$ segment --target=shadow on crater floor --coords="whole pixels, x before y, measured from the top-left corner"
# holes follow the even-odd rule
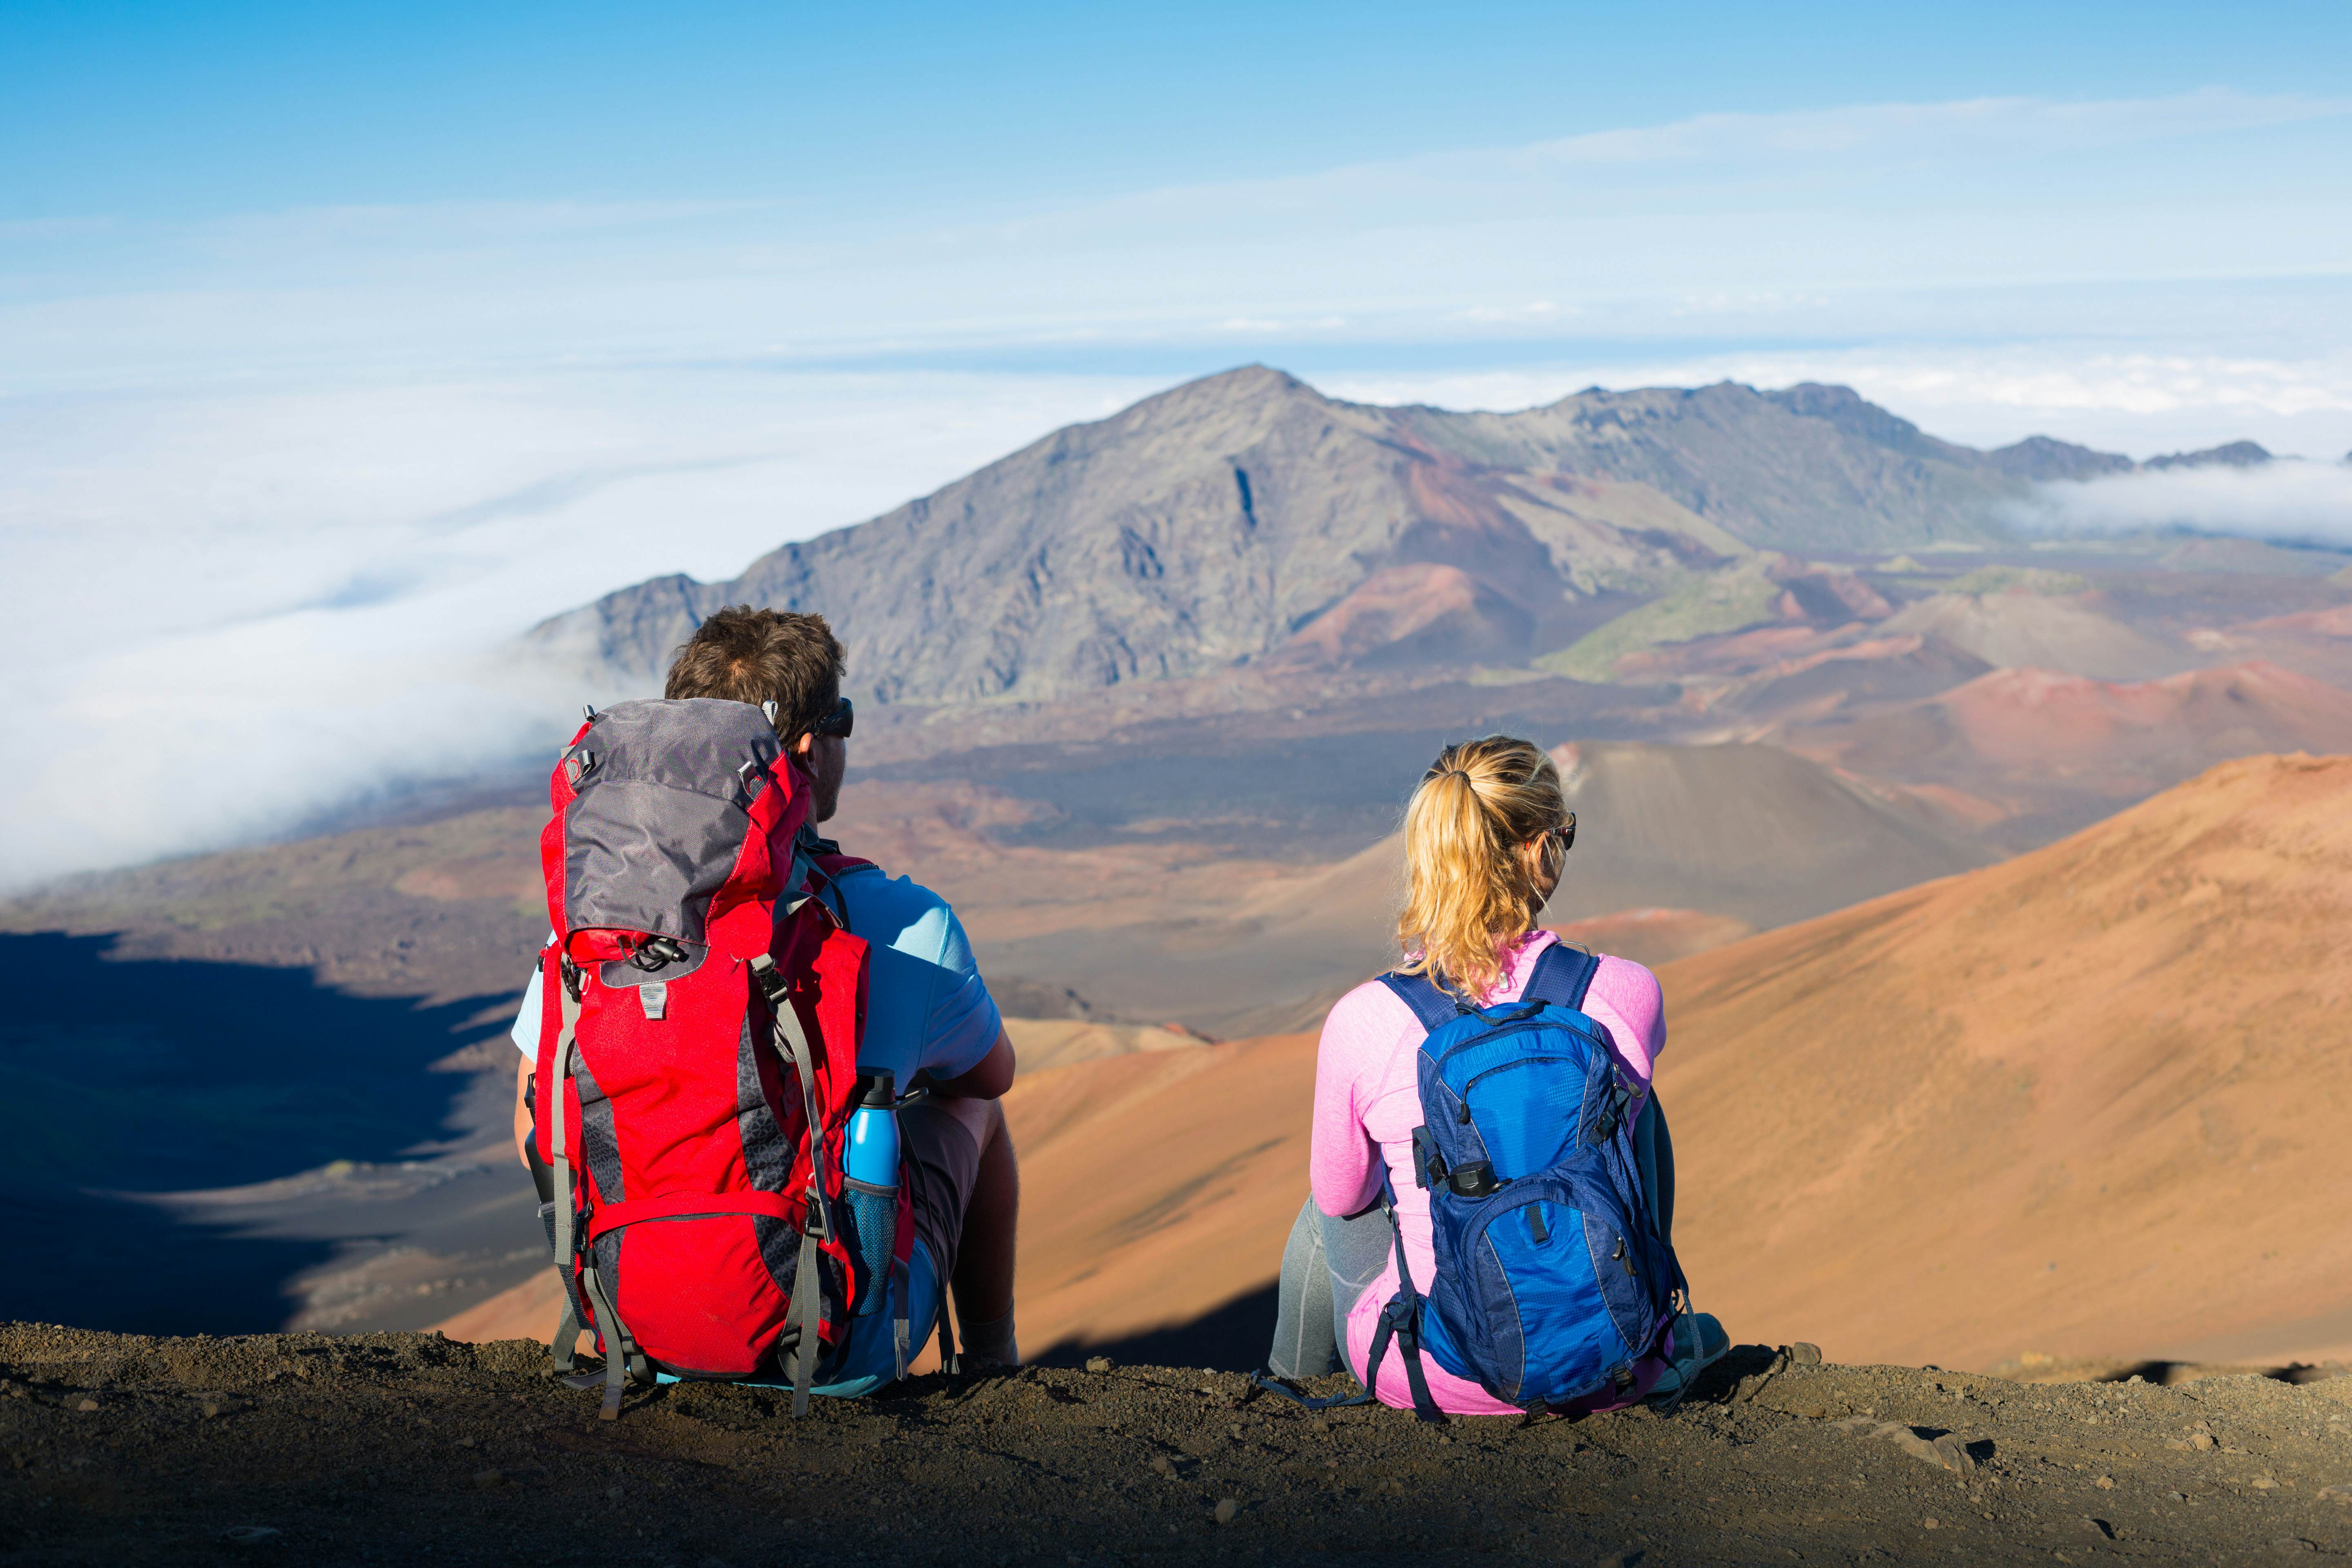
[[[184,1223],[156,1205],[111,1194],[167,1193],[252,1184],[339,1161],[393,1162],[445,1134],[453,1103],[471,1077],[426,1071],[432,1062],[496,1029],[463,1026],[491,997],[425,1007],[408,1000],[361,998],[318,986],[305,971],[193,961],[112,961],[113,937],[0,934],[0,972],[8,977],[9,1003],[0,1010],[0,1192],[11,1210],[10,1266],[0,1269],[0,1317],[140,1333],[247,1332],[277,1329],[289,1314],[283,1282],[330,1255],[330,1243],[243,1237],[216,1226]]]

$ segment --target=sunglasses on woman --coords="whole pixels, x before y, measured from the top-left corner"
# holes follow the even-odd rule
[[[1564,857],[1572,847],[1576,837],[1576,817],[1573,812],[1566,813],[1565,820],[1558,826],[1547,832],[1544,836],[1547,839],[1557,843],[1560,854]]]

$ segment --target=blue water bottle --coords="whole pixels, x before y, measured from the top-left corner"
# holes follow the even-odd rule
[[[860,1289],[856,1311],[860,1317],[879,1310],[886,1294],[878,1283],[887,1279],[896,1243],[900,1152],[893,1072],[882,1070],[860,1077],[857,1102],[850,1119],[843,1162],[846,1194],[856,1239]]]

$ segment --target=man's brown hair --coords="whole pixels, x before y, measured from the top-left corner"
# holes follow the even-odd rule
[[[735,605],[716,610],[676,652],[664,690],[667,699],[719,698],[756,704],[776,702],[775,729],[791,742],[828,715],[838,701],[845,667],[843,647],[822,616]]]

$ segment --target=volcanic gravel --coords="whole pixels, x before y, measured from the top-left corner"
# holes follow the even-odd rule
[[[0,1559],[13,1564],[192,1563],[656,1563],[688,1568],[814,1563],[1389,1563],[1512,1557],[1592,1564],[2182,1561],[2235,1563],[2352,1550],[2352,1378],[2303,1385],[2241,1375],[2168,1387],[2141,1383],[2033,1385],[1929,1369],[1811,1364],[1811,1348],[1739,1347],[1675,1414],[1643,1409],[1580,1420],[1462,1419],[1434,1427],[1385,1408],[1310,1415],[1227,1373],[1103,1363],[973,1378],[928,1377],[877,1400],[828,1402],[795,1421],[784,1394],[709,1384],[633,1393],[618,1423],[595,1420],[597,1398],[552,1380],[543,1347],[525,1341],[468,1345],[416,1334],[157,1339],[0,1324]]]

